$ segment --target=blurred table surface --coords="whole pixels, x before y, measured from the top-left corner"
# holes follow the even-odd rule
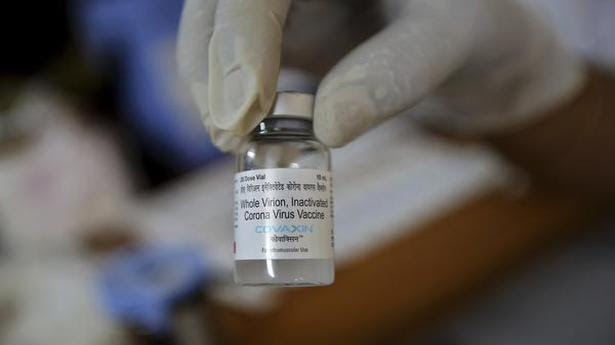
[[[326,287],[295,289],[286,289],[279,293],[277,307],[263,312],[252,312],[224,304],[215,304],[210,314],[218,331],[217,335],[223,343],[252,344],[337,344],[386,343],[407,338],[452,307],[460,300],[483,287],[498,274],[530,258],[533,252],[553,240],[565,236],[596,216],[596,208],[576,200],[542,191],[530,191],[522,195],[512,196],[500,190],[493,189],[470,200],[367,256],[347,263],[337,268],[335,284]]]
[[[336,281],[329,287],[287,289],[234,288],[232,284],[221,286],[222,297],[214,295],[208,306],[207,313],[221,343],[240,344],[285,344],[370,343],[405,339],[468,295],[490,282],[496,274],[523,261],[528,255],[553,239],[560,238],[594,216],[594,207],[566,197],[532,189],[492,152],[483,147],[453,145],[422,134],[400,120],[390,121],[344,148],[333,152],[336,241]],[[230,272],[233,260],[229,247],[221,244],[232,243],[231,204],[232,161],[228,160],[217,166],[207,169],[145,202],[139,218],[150,242],[189,241],[202,247],[212,265],[222,272]]]

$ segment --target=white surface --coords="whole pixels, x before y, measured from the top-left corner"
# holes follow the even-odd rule
[[[0,308],[4,299],[10,311],[4,329],[0,329],[0,343],[10,345],[30,344],[34,345],[51,344],[74,345],[118,345],[127,344],[121,331],[107,316],[96,299],[97,290],[95,284],[96,271],[94,265],[70,257],[49,259],[45,261],[35,260],[24,262],[11,261],[0,267]]]

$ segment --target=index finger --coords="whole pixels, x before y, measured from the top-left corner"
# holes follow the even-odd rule
[[[209,107],[212,124],[218,128],[232,132],[238,135],[246,135],[265,117],[274,100],[277,77],[279,72],[283,27],[291,2],[290,0],[220,0],[216,11],[214,29],[209,48]]]

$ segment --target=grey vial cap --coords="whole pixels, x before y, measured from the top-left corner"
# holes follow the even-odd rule
[[[313,94],[290,91],[282,91],[276,93],[276,98],[274,102],[273,108],[268,116],[271,117],[292,117],[310,120],[313,118],[314,102],[315,98]]]

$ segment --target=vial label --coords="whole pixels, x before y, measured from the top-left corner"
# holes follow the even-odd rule
[[[234,184],[235,188],[234,226],[235,234],[234,252],[236,260],[289,259],[321,259],[333,257],[333,207],[330,171],[306,169],[278,168],[246,171],[235,174]]]

